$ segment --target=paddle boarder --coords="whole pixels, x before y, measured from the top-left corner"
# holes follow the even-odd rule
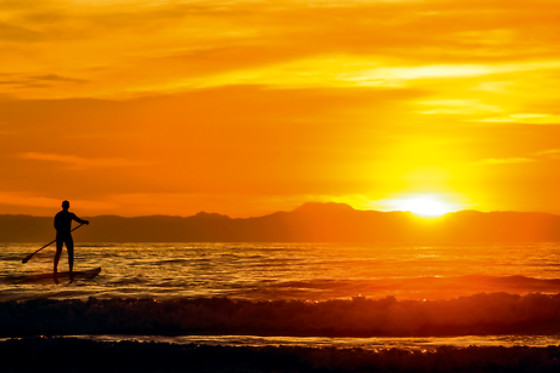
[[[89,221],[81,219],[73,213],[69,211],[70,203],[66,200],[62,202],[62,211],[57,213],[54,219],[54,226],[56,230],[56,251],[54,259],[54,271],[53,273],[54,281],[58,283],[57,269],[59,260],[62,252],[62,247],[64,243],[66,245],[68,256],[69,274],[70,282],[73,281],[74,246],[71,231],[72,220],[76,221],[81,224],[89,224]]]

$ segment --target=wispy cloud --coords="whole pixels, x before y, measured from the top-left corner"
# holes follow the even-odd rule
[[[479,165],[498,165],[517,164],[530,163],[535,162],[544,161],[548,159],[557,159],[560,155],[560,149],[547,149],[545,150],[537,151],[529,154],[525,156],[514,157],[494,158],[489,158],[478,161],[473,164]]]
[[[32,207],[42,209],[48,209],[48,211],[53,211],[59,207],[63,197],[57,198],[30,192],[22,192],[4,191],[0,190],[0,205]],[[81,210],[87,210],[95,212],[103,212],[117,207],[118,205],[111,201],[92,200],[80,199],[73,199],[72,202],[79,206]]]
[[[421,114],[434,115],[463,115],[478,114],[485,113],[483,114],[499,112],[501,108],[497,105],[492,105],[485,103],[480,99],[443,99],[435,100],[421,100],[416,103],[429,109],[417,111]]]
[[[54,74],[37,75],[11,74],[0,74],[0,87],[7,87],[13,89],[21,89],[40,88],[47,89],[56,86],[71,84],[80,84],[87,83],[87,80]]]
[[[0,204],[11,205],[27,206],[38,207],[51,207],[59,205],[61,202],[57,199],[42,196],[34,194],[24,193],[17,193],[5,191],[0,191]]]
[[[555,160],[560,159],[560,149],[549,149],[540,151],[534,153],[535,156],[540,158],[549,159]]]
[[[536,160],[531,158],[523,157],[513,157],[509,158],[490,158],[481,160],[477,162],[475,162],[475,164],[484,165],[496,165],[513,164],[517,164],[535,162]]]
[[[546,155],[560,155],[560,149],[546,149],[548,150],[544,150],[536,152],[535,155],[540,155],[538,156]]]
[[[515,114],[511,114],[503,116],[479,119],[475,120],[479,122],[498,123],[515,123],[519,124],[540,125],[560,125],[560,115],[553,114],[535,113],[519,113]]]
[[[3,3],[9,25],[18,24],[20,31],[5,31],[15,39],[25,37],[26,30],[45,39],[46,45],[40,48],[22,42],[3,59],[4,69],[26,67],[37,76],[46,76],[37,68],[41,63],[58,64],[62,76],[73,76],[77,70],[88,80],[98,82],[87,89],[90,95],[115,94],[126,92],[152,90],[167,91],[174,83],[182,89],[213,85],[248,84],[267,84],[275,86],[340,86],[341,82],[366,86],[393,86],[423,79],[469,78],[532,71],[555,70],[560,68],[554,38],[558,31],[557,19],[558,9],[545,0],[528,7],[519,1],[471,2],[443,1],[276,1],[273,7],[266,1],[224,1],[154,2],[122,0],[96,3],[75,0],[70,7],[64,2],[30,3],[26,1],[19,6],[12,1]],[[87,45],[76,54],[76,43]],[[353,60],[361,62],[353,66],[345,62]],[[27,55],[35,55],[33,64]]]
[[[4,23],[0,23],[0,41],[5,41],[17,43],[20,42],[25,42],[27,43],[41,40],[41,34],[37,32],[30,29],[12,25]]]
[[[154,163],[121,158],[89,158],[70,155],[47,153],[29,152],[19,154],[19,158],[30,160],[52,162],[61,164],[71,168],[79,169],[117,167],[133,167],[149,165],[153,165]]]

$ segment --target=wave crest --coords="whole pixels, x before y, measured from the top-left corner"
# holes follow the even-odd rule
[[[407,300],[400,301],[393,297],[374,300],[358,297],[348,300],[332,300],[321,302],[286,300],[260,302],[225,298],[185,298],[165,300],[149,299],[104,299],[90,298],[86,301],[40,299],[22,302],[0,302],[0,335],[5,337],[31,335],[112,334],[148,334],[171,335],[204,334],[235,334],[313,336],[433,336],[507,334],[548,334],[560,332],[560,294],[551,295],[536,293],[522,296],[504,293],[481,294],[453,299],[429,301]]]

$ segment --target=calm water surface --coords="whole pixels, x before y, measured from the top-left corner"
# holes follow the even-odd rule
[[[0,301],[17,300],[49,297],[54,298],[107,297],[153,297],[157,298],[226,296],[259,300],[278,299],[300,299],[321,300],[364,296],[378,298],[393,295],[400,299],[433,299],[487,292],[505,291],[512,293],[543,292],[553,293],[560,292],[560,244],[446,247],[404,246],[366,246],[335,244],[205,243],[198,244],[182,243],[87,244],[76,247],[75,271],[101,266],[103,271],[96,279],[56,285],[50,282],[34,283],[25,281],[27,275],[52,272],[53,250],[50,246],[24,265],[20,260],[41,245],[2,243],[0,247],[0,259],[3,265],[0,281]],[[59,264],[59,270],[68,270],[65,252]]]

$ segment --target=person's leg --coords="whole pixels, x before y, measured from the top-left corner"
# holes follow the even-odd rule
[[[71,236],[69,236],[66,240],[66,246],[68,254],[69,275],[70,281],[71,283],[73,280],[73,272],[74,252],[74,247],[73,240]]]
[[[54,280],[57,284],[58,283],[58,279],[57,274],[58,274],[57,269],[62,250],[63,242],[61,238],[57,236],[56,245],[56,250],[54,258],[54,263],[53,274]]]

